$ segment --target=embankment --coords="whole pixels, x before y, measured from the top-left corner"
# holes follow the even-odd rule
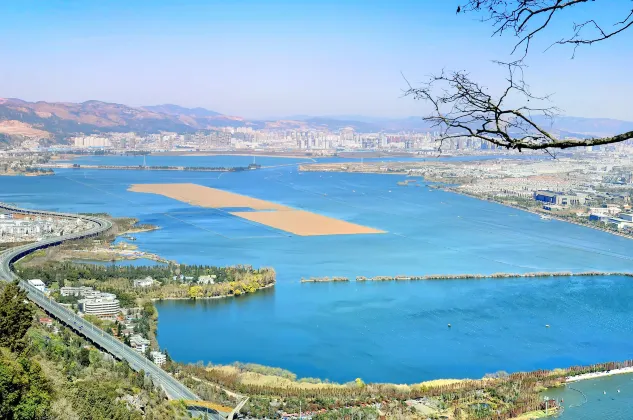
[[[481,274],[440,274],[418,275],[375,276],[373,277],[357,276],[354,280],[358,282],[375,281],[408,281],[431,280],[489,279],[533,278],[572,277],[620,276],[633,277],[633,272],[614,272],[592,271],[575,272],[566,271],[562,272],[540,272],[518,273],[503,273]],[[301,279],[301,283],[347,282],[350,281],[348,277],[311,277]]]
[[[303,278],[301,279],[301,283],[311,283],[332,282],[349,282],[349,278],[345,277],[311,277],[309,278]]]

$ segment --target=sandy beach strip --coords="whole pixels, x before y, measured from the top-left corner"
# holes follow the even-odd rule
[[[593,379],[615,375],[622,374],[626,374],[633,373],[633,367],[624,367],[626,368],[613,369],[609,371],[598,372],[588,373],[574,376],[566,377],[566,383],[570,383],[585,380]]]
[[[275,203],[222,190],[189,183],[181,184],[134,184],[127,190],[134,192],[159,194],[173,199],[193,205],[210,208],[250,208],[256,210],[292,210],[291,208]]]
[[[300,210],[287,210],[285,211],[261,212],[231,212],[231,214],[259,223],[295,234],[301,236],[335,235],[352,234],[369,234],[386,233],[383,231],[363,226],[317,214]]]
[[[279,204],[222,190],[189,183],[181,184],[133,184],[128,191],[161,195],[196,206],[219,209],[237,209],[242,208],[251,209],[255,211],[232,211],[228,214],[247,220],[301,236],[360,234],[368,234],[387,233],[380,230],[293,208]]]

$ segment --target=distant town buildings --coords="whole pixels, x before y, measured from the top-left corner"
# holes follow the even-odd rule
[[[190,134],[182,134],[165,132],[156,134],[122,133],[114,132],[97,135],[78,136],[67,139],[75,149],[106,149],[116,151],[156,151],[187,150],[201,151],[212,150],[240,150],[299,151],[310,152],[315,155],[332,153],[344,150],[369,150],[437,152],[439,132],[400,131],[392,132],[359,132],[352,127],[344,127],[339,129],[317,128],[285,128],[281,126],[271,125],[265,128],[257,129],[250,127],[219,127]],[[464,137],[447,139],[443,142],[442,149],[446,151],[483,151],[498,150],[498,147],[481,140]]]
[[[50,237],[61,236],[82,231],[91,228],[92,225],[80,219],[72,220],[61,218],[46,217],[7,213],[0,213],[0,242],[22,242],[35,241]]]
[[[110,147],[111,145],[110,139],[105,137],[91,136],[85,136],[83,137],[75,137],[71,139],[74,146],[79,148],[96,147]]]

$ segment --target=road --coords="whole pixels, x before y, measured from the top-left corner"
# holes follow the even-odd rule
[[[170,399],[195,401],[202,399],[169,374],[130,347],[86,321],[70,310],[50,298],[17,276],[12,270],[12,264],[28,254],[37,250],[61,244],[65,241],[96,236],[109,230],[113,225],[109,220],[93,216],[88,216],[33,210],[27,210],[0,203],[0,209],[16,213],[39,215],[46,217],[51,216],[75,219],[80,218],[85,221],[93,223],[93,227],[85,231],[69,235],[45,239],[38,242],[12,248],[0,253],[0,280],[10,281],[18,279],[21,288],[28,292],[28,298],[48,313],[120,360],[126,360],[134,371],[143,371],[150,376],[154,383],[161,386]],[[209,418],[224,418],[218,413],[209,413]]]

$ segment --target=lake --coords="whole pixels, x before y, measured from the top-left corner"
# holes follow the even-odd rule
[[[184,263],[221,265],[246,264],[275,267],[279,279],[276,288],[238,299],[198,302],[160,302],[158,341],[178,361],[229,363],[235,361],[260,363],[292,370],[300,376],[314,376],[345,382],[361,376],[365,381],[412,382],[445,377],[476,377],[499,370],[511,372],[633,358],[629,344],[633,336],[628,306],[633,293],[629,277],[427,281],[379,283],[300,284],[301,276],[368,276],[550,271],[631,271],[633,241],[591,229],[556,221],[542,221],[538,216],[488,202],[428,188],[396,186],[404,176],[297,172],[296,164],[307,159],[255,158],[271,168],[237,173],[70,170],[57,170],[55,176],[35,178],[17,177],[0,179],[0,200],[28,207],[74,212],[106,212],[160,226],[161,230],[135,234],[139,249]],[[220,210],[194,207],[162,196],[127,192],[131,183],[194,183],[239,193],[386,231],[382,234],[301,237],[241,219]],[[253,161],[251,156],[195,157],[148,156],[148,165],[244,166]],[[78,160],[83,163],[142,164],[142,157],[101,157]]]

